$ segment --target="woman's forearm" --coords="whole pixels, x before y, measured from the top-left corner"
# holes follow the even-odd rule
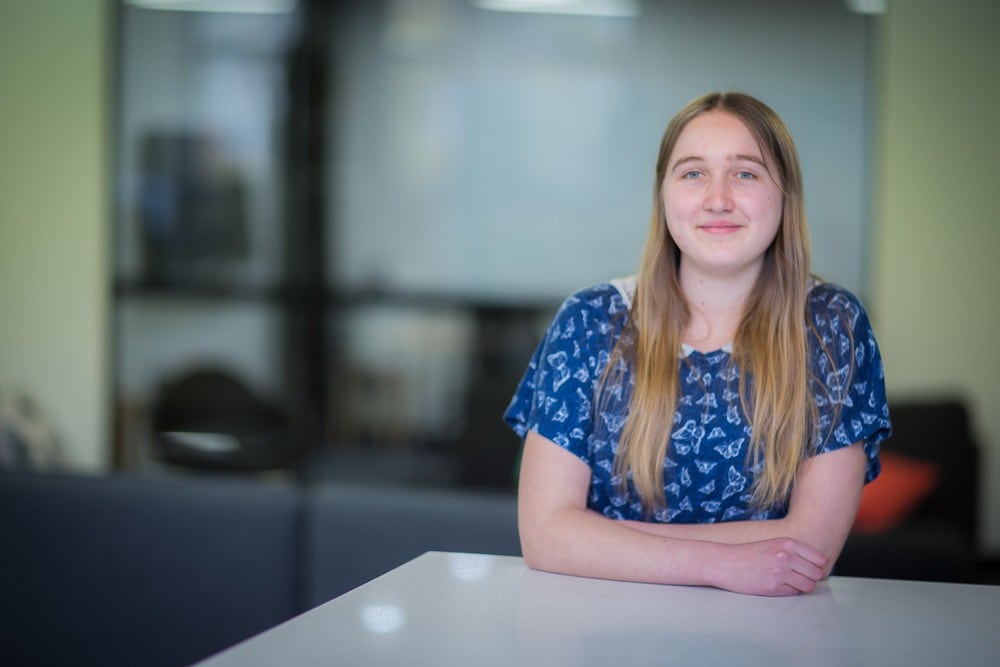
[[[726,544],[737,544],[783,536],[793,537],[785,519],[774,519],[758,521],[735,521],[707,524],[672,524],[626,520],[619,523],[640,532],[665,538],[696,540],[704,540]]]
[[[660,535],[610,520],[593,512],[566,507],[541,516],[522,517],[520,524],[522,550],[526,563],[534,569],[591,577],[651,583],[698,585],[715,585],[709,570],[712,563],[719,562],[721,545],[711,542]]]
[[[822,554],[808,545],[790,538],[779,537],[732,544],[699,539],[655,534],[589,511],[567,508],[547,515],[521,521],[522,549],[526,563],[532,568],[565,574],[628,581],[668,584],[707,585],[743,593],[762,595],[790,595],[810,591],[825,574],[826,561]]]

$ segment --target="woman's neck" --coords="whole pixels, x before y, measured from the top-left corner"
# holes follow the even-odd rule
[[[723,277],[701,275],[691,271],[685,271],[682,263],[680,279],[681,288],[690,312],[690,319],[683,334],[683,342],[697,350],[704,352],[716,350],[733,341],[742,318],[745,303],[753,287],[756,276]]]

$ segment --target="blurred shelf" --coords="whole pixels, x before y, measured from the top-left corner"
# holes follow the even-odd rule
[[[113,282],[114,296],[119,299],[174,299],[216,301],[245,301],[286,304],[305,303],[327,307],[351,307],[376,304],[415,307],[429,309],[452,309],[504,316],[553,314],[563,298],[541,296],[519,297],[499,295],[375,288],[341,289],[283,285],[254,286],[230,281],[171,280],[166,281],[118,279]]]

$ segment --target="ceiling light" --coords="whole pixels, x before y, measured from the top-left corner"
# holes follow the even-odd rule
[[[846,0],[847,7],[855,12],[865,14],[882,14],[886,13],[888,0]]]
[[[641,11],[639,0],[473,0],[473,5],[480,9],[496,11],[580,15],[611,17],[636,17],[640,15]]]
[[[245,14],[283,14],[292,13],[295,9],[297,0],[127,0],[126,4],[143,9],[197,12],[238,13]]]

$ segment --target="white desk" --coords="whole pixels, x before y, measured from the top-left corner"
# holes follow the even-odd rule
[[[785,598],[751,597],[708,588],[634,584],[563,576],[528,570],[520,558],[430,552],[348,593],[201,663],[202,667],[296,665],[348,666],[381,665],[420,666],[543,665],[552,667],[590,665],[764,665],[845,666],[849,665],[963,667],[1000,664],[1000,587],[833,577],[811,594]]]

